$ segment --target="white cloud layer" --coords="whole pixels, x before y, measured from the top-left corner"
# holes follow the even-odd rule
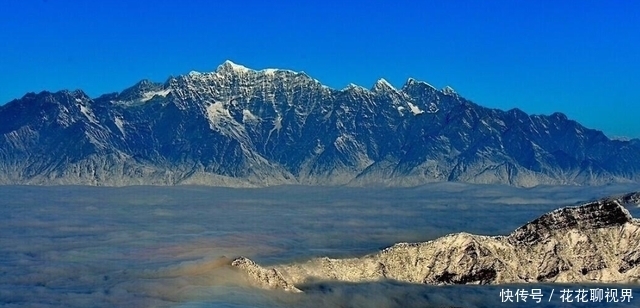
[[[259,189],[239,189],[200,187],[136,187],[114,188],[0,186],[0,307],[198,307],[209,306],[232,307],[333,307],[344,305],[353,307],[420,307],[434,305],[477,307],[500,305],[499,287],[456,286],[452,287],[414,286],[390,282],[359,284],[330,283],[305,286],[305,294],[288,294],[251,289],[244,278],[226,266],[227,258],[245,255],[264,265],[322,256],[337,257],[366,254],[400,241],[426,241],[449,233],[463,231],[480,234],[505,234],[544,213],[559,207],[609,195],[637,190],[633,185],[616,185],[597,187],[543,187],[525,189],[503,186],[440,183],[413,188],[321,188],[290,186]],[[639,217],[639,209],[631,209],[633,216]],[[616,307],[632,307],[617,303]]]

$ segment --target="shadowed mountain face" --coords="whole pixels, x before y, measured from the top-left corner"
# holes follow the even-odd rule
[[[588,129],[558,113],[548,116],[530,116],[517,109],[506,111],[484,108],[465,99],[449,88],[438,90],[426,83],[410,79],[398,90],[381,79],[370,89],[352,85],[342,90],[329,89],[304,73],[285,70],[252,70],[226,61],[211,73],[192,73],[167,80],[164,84],[142,81],[126,90],[92,99],[81,91],[31,94],[0,107],[0,184],[78,184],[103,185],[156,184],[160,185],[191,184],[234,186],[258,186],[282,184],[339,185],[378,185],[405,186],[437,181],[457,181],[479,183],[501,183],[519,186],[546,184],[573,184],[585,185],[640,181],[640,147],[637,140],[626,141],[610,140],[601,132]]]
[[[625,283],[636,282],[640,273],[640,221],[633,218],[623,206],[627,202],[639,204],[640,193],[633,193],[620,197],[603,199],[575,207],[566,207],[544,215],[519,228],[507,236],[482,236],[465,233],[451,234],[432,241],[420,243],[400,243],[376,253],[359,258],[341,259],[319,258],[300,263],[278,265],[271,268],[263,268],[247,258],[239,257],[232,261],[231,265],[243,271],[257,286],[300,293],[298,286],[321,281],[369,282],[389,279],[404,282],[422,284],[485,284],[547,282],[583,283],[610,282]]]

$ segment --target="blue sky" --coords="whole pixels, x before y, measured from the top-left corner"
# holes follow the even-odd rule
[[[591,128],[603,130],[607,135],[640,137],[640,3],[632,1],[375,1],[253,1],[163,0],[153,1],[1,0],[0,18],[0,105],[29,92],[81,88],[92,96],[121,90],[144,78],[160,81],[192,70],[212,71],[226,59],[257,69],[273,67],[302,70],[329,86],[339,89],[352,82],[369,88],[380,77],[399,87],[410,77],[425,81],[437,87],[452,86],[457,92],[480,105],[503,109],[519,108],[534,114],[548,114],[559,111]]]

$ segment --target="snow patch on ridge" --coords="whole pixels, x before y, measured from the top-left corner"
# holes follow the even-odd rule
[[[275,120],[274,121],[274,130],[277,130],[278,133],[282,127],[281,120],[282,122],[282,118],[281,115],[278,114]]]
[[[229,111],[224,106],[223,102],[216,102],[209,105],[206,109],[208,119],[210,123],[210,128],[215,130],[221,122],[223,117],[230,117]]]
[[[245,127],[241,124],[234,120],[229,111],[223,103],[218,101],[211,104],[206,107],[207,118],[208,118],[210,127],[212,130],[220,132],[223,135],[231,137],[250,147],[253,147],[251,140],[248,138]]]
[[[139,100],[142,102],[146,102],[150,100],[157,95],[160,96],[165,97],[173,90],[169,89],[163,89],[165,90],[160,90],[156,91],[146,92],[142,94],[142,98]]]
[[[448,95],[456,95],[457,93],[453,88],[449,86],[445,86],[441,91],[443,94]]]
[[[118,128],[122,134],[124,136],[125,136],[124,123],[124,122],[121,117],[117,116],[114,118],[114,122],[115,124]]]
[[[419,107],[415,105],[410,102],[407,102],[407,103],[409,106],[411,112],[415,115],[419,115],[423,113],[425,112],[419,108]]]
[[[88,119],[91,123],[98,124],[98,122],[93,113],[91,109],[83,105],[79,105],[81,113],[83,113]]]
[[[277,69],[269,68],[268,69],[264,69],[259,72],[261,72],[267,75],[271,76],[276,75],[274,74],[278,71]]]
[[[259,121],[259,118],[253,114],[249,110],[245,109],[243,109],[243,120],[242,118],[243,123],[254,122],[255,122]]]
[[[367,91],[369,90],[361,86],[357,85],[353,83],[350,83],[340,91],[354,90],[358,90]]]

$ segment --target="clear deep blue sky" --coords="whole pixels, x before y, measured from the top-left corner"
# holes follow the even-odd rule
[[[92,96],[121,90],[144,78],[159,81],[194,70],[211,72],[226,59],[257,69],[274,67],[301,70],[331,87],[341,88],[352,82],[369,88],[378,78],[383,78],[400,88],[409,76],[425,81],[439,88],[449,85],[462,95],[481,105],[502,109],[519,108],[534,114],[548,114],[559,111],[589,127],[603,130],[607,135],[640,137],[640,4],[636,1],[418,1],[276,1],[160,0],[156,1],[0,0],[0,105],[29,92],[81,88]]]

